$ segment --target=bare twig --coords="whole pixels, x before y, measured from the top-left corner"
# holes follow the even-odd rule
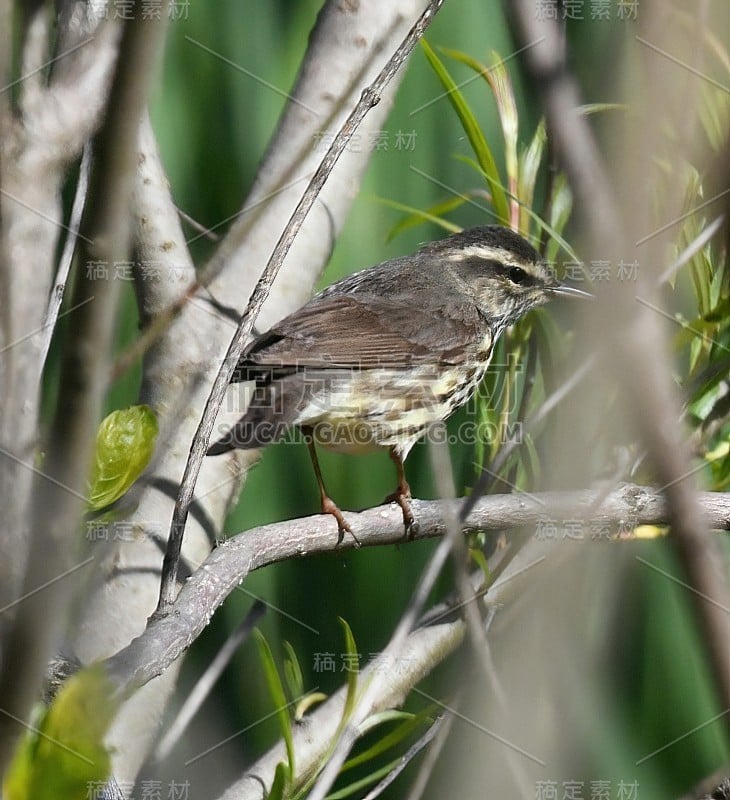
[[[721,229],[725,221],[725,214],[720,214],[700,232],[700,234],[691,242],[687,246],[668,267],[664,270],[659,279],[659,283],[664,283],[670,280],[678,270],[694,257],[694,256],[704,248],[707,244]]]
[[[41,347],[41,371],[45,364],[61,306],[69,273],[78,241],[78,232],[86,199],[91,158],[91,146],[87,144],[84,149],[79,171],[79,176],[68,225],[68,232],[49,300],[48,309],[44,323],[44,335]]]
[[[431,744],[437,736],[441,737],[442,731],[450,728],[453,717],[445,712],[437,717],[427,730],[402,756],[397,766],[366,795],[362,800],[376,800],[420,752],[425,747]]]
[[[440,725],[435,738],[431,744],[421,765],[417,775],[407,795],[406,800],[421,800],[429,783],[431,776],[451,730],[455,717],[449,712],[445,712],[443,719],[443,724]],[[459,704],[459,699],[451,702],[452,707]]]
[[[373,83],[363,91],[361,99],[338,133],[313,177],[280,238],[255,288],[228,349],[225,359],[217,376],[191,447],[174,512],[164,559],[159,601],[157,613],[165,613],[173,603],[176,592],[177,568],[185,526],[196,482],[220,406],[238,360],[272,284],[297,233],[322,187],[350,138],[368,111],[379,102],[381,92],[412,51],[444,0],[433,0],[424,12]]]
[[[12,4],[11,0],[0,0],[0,88],[7,86],[10,81],[12,58],[13,25]],[[4,134],[9,124],[10,110],[10,95],[3,91],[0,95],[0,134]]]

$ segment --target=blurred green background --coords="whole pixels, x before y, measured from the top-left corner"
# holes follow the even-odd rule
[[[178,3],[177,17],[170,26],[161,78],[151,111],[176,204],[205,227],[213,227],[238,212],[284,104],[283,96],[245,73],[250,72],[284,91],[291,87],[321,0],[219,0],[215,3]],[[649,753],[718,713],[689,606],[689,594],[650,574],[639,574],[622,598],[625,614],[606,612],[605,625],[595,627],[593,646],[605,647],[613,713],[599,720],[587,774],[640,783],[639,800],[671,797],[729,758],[721,721],[703,728],[658,758],[637,767],[635,755]],[[309,558],[273,566],[250,576],[216,616],[186,662],[181,692],[206,665],[228,631],[240,621],[256,595],[272,605],[261,626],[278,660],[283,657],[282,641],[290,641],[298,655],[307,687],[330,691],[341,685],[344,644],[338,615],[349,621],[364,661],[384,647],[434,544],[419,543]],[[391,143],[398,131],[416,133],[414,149],[376,152],[321,284],[384,259],[412,251],[420,242],[442,234],[434,227],[418,226],[388,241],[388,232],[401,215],[378,200],[383,197],[423,209],[449,195],[435,181],[461,192],[479,186],[475,173],[455,157],[472,153],[446,98],[430,103],[443,92],[420,50],[415,51],[385,128]],[[264,523],[318,512],[317,490],[305,447],[284,444],[269,448],[251,474],[226,530],[232,534]],[[230,733],[254,726],[224,747],[242,765],[264,751],[279,734],[274,718],[255,725],[272,711],[255,646],[249,641],[227,672],[211,703]],[[506,58],[513,50],[500,3],[489,0],[448,0],[427,35],[431,44],[456,48],[487,62],[493,49]],[[628,22],[617,19],[613,6],[610,20],[590,21],[590,4],[584,3],[586,20],[569,25],[573,63],[590,102],[612,102],[610,63],[619,53]],[[321,458],[329,491],[344,509],[374,506],[394,488],[394,474],[387,454],[354,458],[324,453]],[[501,142],[494,104],[482,81],[472,80],[462,88],[490,142]],[[522,129],[531,135],[540,116],[533,97],[523,84],[518,57],[508,67],[515,86]],[[408,461],[408,474],[416,497],[433,497],[424,447],[417,445]],[[671,571],[677,569],[665,541],[625,544]],[[135,402],[139,376],[134,371],[119,381],[109,399],[109,409]],[[493,221],[484,202],[463,206],[451,219],[464,227]],[[459,493],[471,482],[473,454],[463,446],[453,451]],[[119,334],[120,348],[137,336],[138,322],[130,289]],[[336,672],[316,670],[318,653],[335,655]],[[198,238],[192,251],[201,264],[213,246]],[[448,64],[458,81],[474,78],[464,66]],[[242,67],[240,71],[193,43],[192,39]],[[400,780],[388,796],[401,797],[406,783]],[[439,694],[439,681],[433,679],[429,691]],[[205,795],[214,796],[216,785],[207,785]]]

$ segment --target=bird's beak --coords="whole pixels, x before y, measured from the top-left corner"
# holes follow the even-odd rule
[[[556,285],[549,287],[549,291],[554,294],[560,296],[564,296],[595,300],[595,295],[571,285],[560,283],[556,284]]]

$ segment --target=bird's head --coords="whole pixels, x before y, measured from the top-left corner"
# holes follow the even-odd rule
[[[522,236],[503,226],[482,226],[465,230],[429,244],[423,250],[449,270],[468,292],[473,295],[482,313],[493,328],[500,330],[516,321],[530,309],[543,304],[558,295],[591,298],[589,293],[559,282],[551,272],[538,252]]]

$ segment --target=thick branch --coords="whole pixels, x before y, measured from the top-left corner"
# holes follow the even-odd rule
[[[28,527],[33,455],[38,443],[39,384],[44,357],[41,353],[45,316],[62,219],[61,188],[66,164],[78,155],[82,143],[98,125],[101,110],[109,95],[109,85],[118,46],[120,24],[108,24],[99,34],[67,37],[53,62],[50,86],[45,80],[50,19],[43,3],[26,10],[26,42],[15,36],[11,2],[0,2],[0,215],[0,400],[3,411],[0,421],[0,500],[7,532],[0,540],[0,607],[12,602],[21,592],[30,541]],[[14,39],[23,47],[22,58],[14,59],[11,49]],[[17,75],[11,70],[15,60],[22,61]],[[2,628],[9,624],[10,612],[1,620]],[[65,27],[59,25],[59,37],[63,40]],[[15,4],[19,16],[22,4]]]
[[[117,520],[110,520],[102,531],[100,521],[94,523],[92,550],[95,557],[93,573],[84,588],[84,602],[77,608],[67,646],[82,663],[103,659],[118,651],[143,631],[156,602],[159,587],[160,543],[163,521],[171,517],[173,500],[165,489],[178,486],[190,441],[229,328],[203,303],[195,300],[184,304],[181,312],[145,356],[139,401],[148,404],[156,414],[160,431],[152,463],[148,467],[146,480],[139,482],[128,499],[132,507],[123,524],[139,533],[134,537],[118,535]],[[135,251],[135,286],[142,320],[157,319],[195,284],[195,274],[149,122],[145,116],[138,131],[136,155],[137,177],[132,199]],[[123,783],[132,781],[148,752],[176,676],[176,670],[169,670],[162,679],[151,683],[122,706],[106,739],[113,754],[113,774]],[[225,464],[211,460],[201,476],[200,489],[203,495],[186,537],[184,558],[198,564],[209,554],[213,537],[207,520],[221,520],[235,488]]]

